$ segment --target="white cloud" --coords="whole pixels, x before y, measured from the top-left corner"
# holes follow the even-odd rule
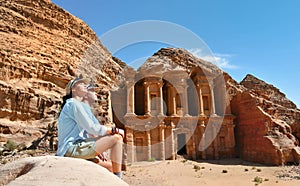
[[[200,48],[191,48],[193,49],[189,49],[189,53],[190,52],[195,56],[210,62],[218,66],[219,68],[224,69],[236,69],[240,67],[230,64],[230,63],[229,59],[234,55],[228,54],[222,54],[218,53],[210,54],[204,54]]]

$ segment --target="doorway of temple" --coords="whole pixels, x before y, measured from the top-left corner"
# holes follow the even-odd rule
[[[180,155],[187,155],[186,146],[186,134],[182,133],[183,134],[178,134],[177,139],[177,154]]]

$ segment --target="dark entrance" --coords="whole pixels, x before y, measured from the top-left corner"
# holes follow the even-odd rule
[[[177,154],[180,155],[187,155],[186,146],[186,134],[178,134],[177,138],[177,142],[178,146],[177,147]]]

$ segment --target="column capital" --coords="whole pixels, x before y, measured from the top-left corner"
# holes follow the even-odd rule
[[[147,87],[148,86],[152,83],[150,82],[145,81],[144,80],[143,85]]]
[[[202,121],[200,127],[201,127],[205,128],[206,126],[205,127],[205,123],[206,122]]]
[[[208,83],[210,87],[214,88],[215,86],[215,82],[214,84],[213,80],[210,80]]]
[[[162,129],[166,128],[165,127],[164,122],[161,123],[157,126]]]
[[[157,81],[157,85],[160,87],[158,88],[162,88],[164,84],[163,81],[159,81],[158,83]]]
[[[126,81],[126,86],[130,88],[131,87],[135,85],[135,82],[133,81]]]

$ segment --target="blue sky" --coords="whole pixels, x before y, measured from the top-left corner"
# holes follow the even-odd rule
[[[100,39],[102,35],[119,26],[133,22],[147,20],[158,20],[173,23],[181,26],[194,33],[203,40],[215,56],[220,67],[239,82],[244,78],[246,74],[251,74],[273,85],[278,88],[300,108],[300,83],[299,76],[300,66],[299,62],[300,54],[300,1],[296,0],[281,1],[275,0],[205,0],[154,0],[148,1],[126,0],[112,0],[108,1],[94,0],[77,1],[71,0],[51,0],[53,2],[84,21],[96,32]],[[137,59],[144,59],[150,56],[162,47],[169,46],[163,43],[146,42],[134,44],[112,54],[129,64],[137,65]],[[130,32],[124,35],[124,38],[130,37]],[[199,53],[195,47],[192,51],[196,54]],[[102,42],[106,47],[109,43]]]

